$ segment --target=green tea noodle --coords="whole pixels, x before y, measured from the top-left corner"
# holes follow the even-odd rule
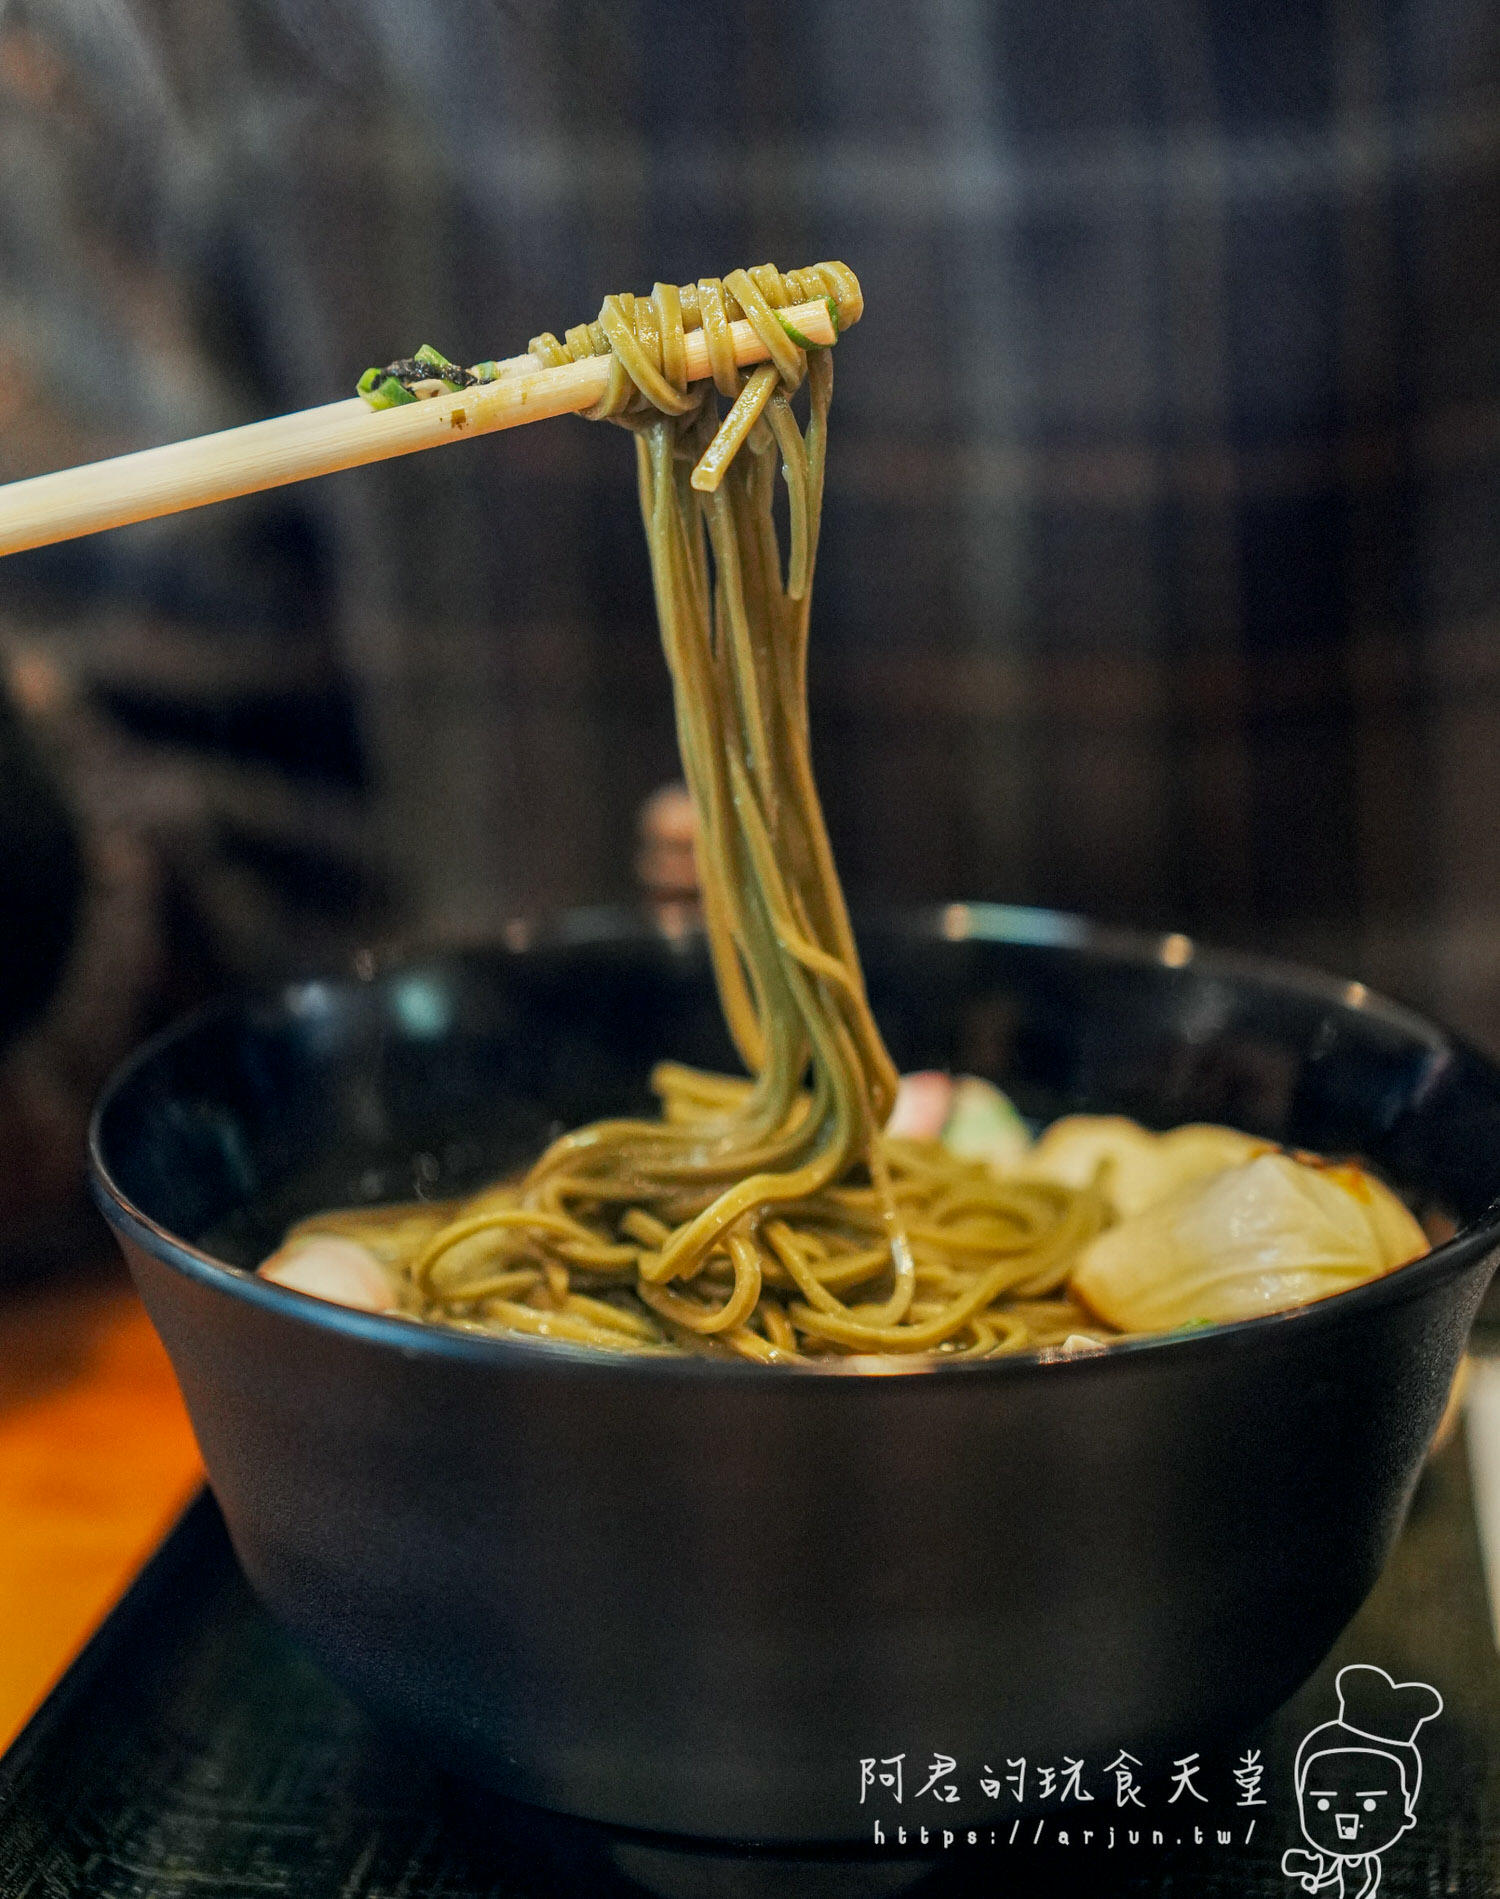
[[[800,347],[775,314],[790,304],[827,296],[845,324],[861,311],[859,284],[842,264],[783,274],[769,265],[680,288],[658,284],[649,298],[608,297],[596,323],[533,341],[531,352],[553,365],[608,352],[612,381],[595,411],[632,429],[660,633],[672,682],[681,763],[695,809],[704,925],[725,1018],[749,1080],[663,1063],[652,1076],[660,1118],[605,1120],[561,1136],[525,1175],[458,1205],[323,1214],[298,1230],[357,1238],[402,1275],[408,1311],[486,1329],[634,1350],[690,1347],[772,1361],[832,1353],[1000,1353],[1059,1341],[1089,1322],[1061,1291],[1074,1255],[1105,1219],[1100,1196],[1043,1181],[1006,1181],[929,1143],[885,1136],[898,1078],[872,1015],[812,773],[805,664],[833,374],[831,350]],[[741,316],[753,324],[771,359],[746,376],[736,367],[727,325]],[[701,326],[709,347],[713,381],[689,386],[682,338]],[[775,518],[778,466],[787,494],[788,550],[784,560]],[[806,384],[808,419],[800,426],[791,399]]]

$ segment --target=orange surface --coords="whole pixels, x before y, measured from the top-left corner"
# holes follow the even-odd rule
[[[0,1748],[9,1741],[133,1576],[201,1478],[198,1454],[169,1364],[135,1296],[121,1278],[103,1277],[0,1299]]]

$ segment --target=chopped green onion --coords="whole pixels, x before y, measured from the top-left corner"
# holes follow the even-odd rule
[[[372,409],[381,410],[416,401],[417,397],[396,378],[380,367],[372,367],[362,375],[357,386],[357,393],[364,398]]]
[[[432,346],[424,345],[418,348],[413,357],[412,362],[428,366],[438,371],[448,370],[457,372],[458,380],[450,380],[440,374],[433,379],[442,382],[446,392],[455,393],[468,384],[469,377],[461,368]]]
[[[418,387],[435,383],[448,392],[455,393],[482,379],[456,364],[430,345],[424,345],[414,355],[365,372],[357,386],[359,392],[374,408],[387,408],[420,399],[416,392]],[[429,387],[425,393],[436,393]]]

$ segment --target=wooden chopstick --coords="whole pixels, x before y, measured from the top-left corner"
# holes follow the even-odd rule
[[[499,380],[377,411],[357,397],[249,425],[0,486],[0,555],[41,546],[587,408],[602,398],[609,374],[610,357],[594,357],[556,368],[544,368],[525,355],[505,362]],[[789,307],[779,315],[812,345],[830,346],[837,335],[832,306],[822,299]],[[748,320],[730,324],[737,364],[765,362],[768,351]],[[701,380],[711,373],[703,331],[691,330],[685,335],[688,379]]]

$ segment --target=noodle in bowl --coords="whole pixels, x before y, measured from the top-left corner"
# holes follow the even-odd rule
[[[261,1266],[268,1278],[360,1308],[614,1351],[725,1352],[773,1366],[841,1352],[987,1355],[1096,1342],[1090,1320],[1122,1333],[1205,1323],[1296,1303],[1396,1268],[1426,1250],[1427,1237],[1407,1207],[1358,1163],[1279,1153],[1234,1127],[1185,1126],[1160,1140],[1129,1121],[1052,1126],[1019,1171],[973,1140],[976,1089],[1021,1146],[1029,1139],[1012,1105],[977,1077],[966,1077],[967,1137],[914,1115],[870,1001],[813,777],[806,657],[834,377],[832,344],[813,345],[786,313],[808,299],[825,303],[833,340],[864,311],[859,282],[845,264],[784,273],[772,265],[606,299],[596,323],[533,338],[527,361],[608,360],[607,384],[590,417],[621,422],[635,437],[638,492],[688,803],[702,924],[737,1075],[664,1059],[651,1072],[656,1114],[611,1112],[553,1136],[540,1156],[459,1203],[328,1209],[290,1231]],[[358,389],[378,407],[476,378],[426,345],[414,357],[365,372]],[[730,341],[735,319],[754,333],[768,360],[742,376]],[[702,345],[712,377],[691,386],[688,335]],[[785,552],[777,493],[786,495]]]
[[[1069,1355],[1048,1348],[999,1358],[836,1358],[810,1369],[492,1337],[343,1309],[260,1280],[249,1270],[290,1220],[337,1202],[461,1190],[529,1162],[553,1129],[642,1103],[661,1049],[713,1068],[729,1059],[706,954],[622,918],[574,917],[512,949],[213,1009],[143,1052],[102,1101],[93,1138],[96,1186],[179,1373],[214,1485],[251,1584],[343,1681],[458,1767],[519,1799],[624,1825],[724,1839],[868,1840],[858,1763],[893,1754],[1059,1758],[1125,1747],[1148,1764],[1245,1730],[1310,1673],[1372,1582],[1396,1533],[1493,1259],[1500,1174],[1500,1073],[1438,1028],[1333,981],[1114,937],[1066,919],[972,907],[860,929],[869,998],[900,1065],[989,1074],[1039,1123],[1073,1109],[1126,1111],[1152,1126],[1216,1120],[1323,1152],[1363,1152],[1415,1201],[1448,1207],[1462,1230],[1421,1260],[1349,1292],[1267,1319]]]

